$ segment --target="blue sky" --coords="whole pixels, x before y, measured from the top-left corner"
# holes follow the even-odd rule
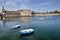
[[[5,9],[8,10],[15,10],[26,9],[30,9],[34,11],[45,12],[46,11],[50,11],[59,10],[60,12],[60,0],[0,0],[0,10],[1,12],[2,6],[5,6]]]

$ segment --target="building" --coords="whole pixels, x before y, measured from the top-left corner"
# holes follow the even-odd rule
[[[19,10],[16,12],[20,13],[20,16],[32,16],[31,12],[32,14],[32,11],[30,10]]]
[[[5,17],[14,17],[25,16],[32,16],[32,13],[31,15],[32,11],[30,10],[23,10],[11,11],[5,10],[3,6],[2,11],[2,13],[5,13]]]
[[[6,17],[15,17],[28,16],[47,16],[56,15],[60,15],[60,13],[56,14],[58,13],[54,13],[52,14],[53,13],[43,12],[44,13],[36,12],[32,11],[28,9],[26,10],[27,9],[22,10],[12,11],[5,10],[3,6],[2,11],[3,15],[1,16]]]
[[[20,15],[20,14],[16,12],[18,11],[7,11],[6,10],[5,17],[19,17]]]

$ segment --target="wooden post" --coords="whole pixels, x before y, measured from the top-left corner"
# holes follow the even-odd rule
[[[1,20],[3,20],[2,13],[0,16],[1,16]]]

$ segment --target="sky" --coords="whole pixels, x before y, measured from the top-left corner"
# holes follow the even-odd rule
[[[29,9],[33,11],[39,12],[43,12],[50,11],[59,10],[60,12],[60,0],[0,0],[0,11],[1,11],[3,6],[4,6],[6,10],[18,10],[25,9]]]

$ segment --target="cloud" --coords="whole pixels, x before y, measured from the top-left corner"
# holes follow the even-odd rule
[[[17,9],[16,8],[18,9],[18,8],[18,6],[20,10],[21,9],[25,9],[28,8],[29,4],[27,3],[31,0],[4,0],[6,1],[2,0],[0,0],[4,3],[2,3],[6,8],[7,9],[8,9],[12,10],[13,9]],[[10,9],[10,8],[13,8],[11,9]],[[19,4],[20,6],[20,7],[19,6]]]
[[[21,6],[26,7],[27,5],[23,3],[21,3]]]
[[[20,9],[28,9],[28,4],[21,3]]]
[[[36,4],[39,6],[43,6],[52,4],[54,1],[57,1],[55,0],[50,0],[46,1],[47,2]]]
[[[43,3],[39,4],[36,5],[40,6],[44,6],[49,4],[51,3]]]
[[[26,3],[30,1],[31,0],[18,0],[18,1]]]
[[[8,6],[14,6],[15,4],[15,0],[14,2],[10,1],[7,1],[5,5]]]
[[[27,3],[31,0],[17,0],[20,1],[20,9],[28,9],[29,4]]]
[[[8,10],[13,10],[24,9],[29,9],[29,4],[30,0],[0,0],[0,11],[3,5],[4,7],[5,5],[5,9]]]

